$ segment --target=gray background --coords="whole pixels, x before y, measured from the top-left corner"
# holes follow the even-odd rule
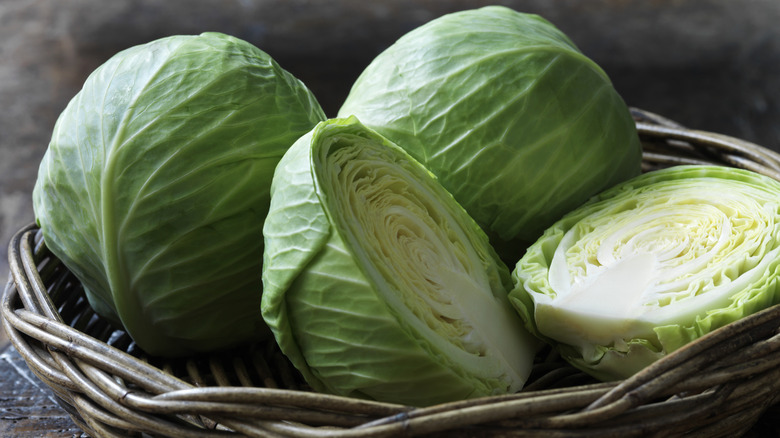
[[[780,151],[780,21],[780,1],[776,0],[554,0],[487,2],[483,1],[345,0],[338,1],[202,0],[0,0],[0,242],[4,251],[0,259],[0,278],[7,279],[8,269],[5,247],[13,232],[34,219],[30,199],[39,161],[45,150],[56,118],[93,69],[120,49],[168,35],[221,31],[250,41],[273,56],[281,65],[304,81],[315,92],[329,116],[334,116],[352,81],[375,55],[409,30],[445,13],[495,3],[543,15],[569,35],[584,53],[603,66],[628,104],[665,115],[692,128],[716,131],[748,140]]]

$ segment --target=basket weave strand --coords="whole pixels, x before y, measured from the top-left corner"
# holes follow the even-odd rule
[[[277,436],[286,437],[378,437],[424,435],[444,436],[601,437],[657,436],[728,437],[744,435],[766,410],[780,401],[780,306],[769,308],[703,336],[624,381],[600,383],[565,363],[552,350],[541,354],[525,389],[515,394],[461,401],[420,408],[313,393],[272,341],[236,351],[217,355],[165,360],[143,355],[124,332],[115,330],[90,309],[78,280],[47,250],[39,229],[32,224],[19,231],[9,244],[10,276],[2,300],[3,325],[14,346],[35,375],[49,387],[77,425],[94,437],[154,436],[169,437]],[[719,134],[690,130],[660,116],[634,108],[633,112],[644,148],[643,165],[644,171],[681,164],[714,164],[746,168],[780,180],[780,155],[759,146]]]

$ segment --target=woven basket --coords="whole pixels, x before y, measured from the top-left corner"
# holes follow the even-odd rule
[[[266,436],[306,437],[432,435],[446,436],[603,437],[655,436],[738,436],[747,432],[767,409],[780,400],[780,306],[772,307],[706,335],[624,381],[599,383],[560,360],[551,350],[540,354],[528,384],[520,393],[418,408],[313,393],[272,342],[219,355],[167,360],[143,356],[124,332],[115,330],[90,310],[78,281],[45,247],[39,230],[33,224],[19,231],[9,245],[11,275],[2,301],[3,324],[12,342],[33,372],[48,385],[79,427],[94,437],[140,435],[183,437]],[[780,155],[753,144],[717,134],[689,130],[659,116],[632,109],[643,142],[645,170],[680,164],[710,163],[747,168],[780,180]]]

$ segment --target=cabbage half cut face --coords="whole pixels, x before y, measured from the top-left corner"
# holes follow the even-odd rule
[[[415,405],[421,405],[519,390],[530,372],[535,344],[506,298],[511,282],[508,269],[499,261],[480,228],[422,166],[397,147],[352,119],[323,122],[288,151],[277,169],[272,189],[272,206],[264,229],[265,241],[263,314],[283,350],[315,389],[338,394]]]
[[[573,364],[604,380],[628,377],[653,361],[710,331],[779,302],[777,279],[780,260],[780,182],[749,171],[721,167],[680,166],[646,174],[604,193],[585,206],[571,213],[546,231],[519,262],[513,274],[516,286],[509,296],[535,332],[559,345],[562,352]]]

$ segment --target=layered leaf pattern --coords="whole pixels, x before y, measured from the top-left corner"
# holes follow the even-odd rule
[[[780,301],[780,289],[777,278],[780,273],[780,183],[768,177],[744,170],[711,166],[678,166],[642,175],[599,195],[549,228],[518,263],[514,272],[515,287],[509,295],[532,331],[556,344],[572,363],[602,379],[626,378],[666,354],[711,331]]]

